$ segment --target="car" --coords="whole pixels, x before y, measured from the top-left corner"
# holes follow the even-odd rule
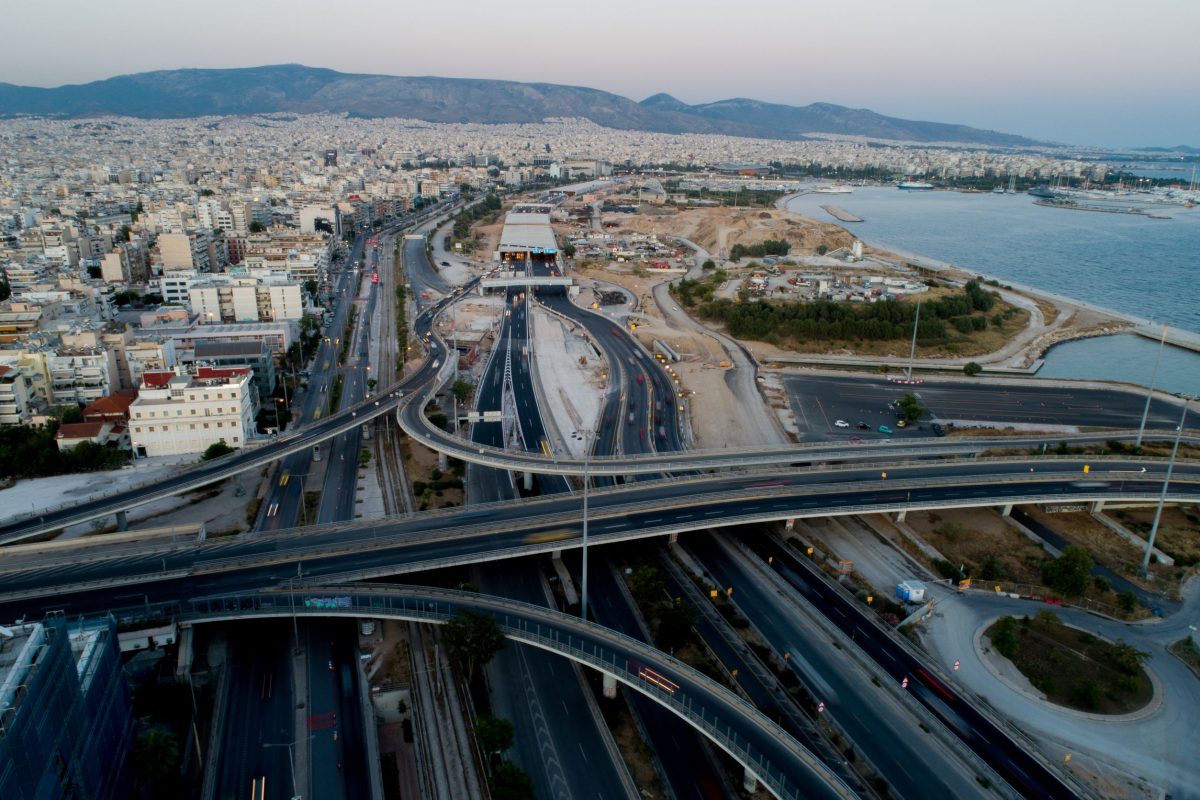
[[[904,428],[908,426],[908,422],[904,419],[899,419],[896,424],[898,428]]]
[[[942,437],[946,435],[946,432],[943,426],[939,423],[933,423],[931,428],[935,436]]]
[[[328,669],[333,670],[333,663],[330,659],[327,663]]]
[[[446,267],[450,266],[450,263],[447,261],[444,261],[440,262],[441,266],[445,266]]]
[[[857,423],[857,428],[861,430],[870,430],[870,426],[866,423],[861,421]]]
[[[889,427],[885,425],[881,425],[878,427],[878,431],[885,434],[892,434],[893,430]]]
[[[847,421],[839,419],[834,422],[835,426],[839,428],[846,428],[851,427]]]
[[[635,420],[635,414],[632,412],[628,413],[627,422],[629,424],[633,424]]]

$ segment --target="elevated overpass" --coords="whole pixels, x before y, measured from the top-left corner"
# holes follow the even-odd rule
[[[106,544],[101,540],[77,549],[30,544],[7,549],[0,563],[0,618],[39,615],[53,609],[79,614],[126,604],[114,600],[136,590],[149,600],[276,586],[288,580],[362,580],[579,547],[582,527],[578,497],[559,497],[419,513],[369,522],[359,521],[197,541],[195,537],[160,536]],[[600,544],[713,528],[807,517],[1035,503],[1157,502],[1166,464],[1154,459],[1091,460],[985,459],[953,462],[913,462],[887,467],[885,476],[875,467],[852,466],[642,482],[617,489],[596,490],[589,498],[589,543]],[[1200,503],[1200,461],[1177,462],[1167,502]]]
[[[745,700],[671,656],[616,631],[541,607],[481,594],[428,588],[360,585],[348,586],[316,586],[297,591],[270,591],[201,598],[186,603],[179,621],[188,625],[243,619],[301,616],[376,618],[443,624],[463,610],[489,615],[508,639],[552,652],[600,671],[614,689],[617,681],[657,702],[702,733],[744,767],[745,771],[778,798],[846,800],[858,796],[801,744]]]

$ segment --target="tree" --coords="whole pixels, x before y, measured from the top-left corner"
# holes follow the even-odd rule
[[[696,616],[696,610],[692,605],[680,598],[676,598],[673,603],[665,604],[660,613],[656,634],[656,643],[661,648],[675,649],[684,646],[690,637]]]
[[[925,413],[926,409],[919,404],[915,397],[911,394],[905,394],[903,398],[899,401],[899,406],[907,423],[911,423],[916,422]]]
[[[458,378],[451,386],[451,391],[456,398],[460,403],[465,402],[470,396],[473,387],[471,383],[462,378]]]
[[[991,631],[989,637],[993,645],[999,653],[1009,658],[1016,654],[1018,647],[1018,641],[1016,635],[1016,622],[1013,617],[1007,616],[998,621]]]
[[[505,639],[493,617],[485,613],[467,610],[461,610],[442,627],[442,638],[451,659],[465,674],[469,681],[476,677],[477,671],[504,647]]]
[[[250,233],[261,233],[265,232],[266,228],[261,222],[255,220],[249,223],[248,229]]]
[[[575,246],[571,244],[566,244],[562,249],[564,257],[569,259],[574,257],[576,252]]]
[[[1131,614],[1136,610],[1138,603],[1138,599],[1136,593],[1130,590],[1119,593],[1117,597],[1118,605],[1121,610],[1127,614]]]
[[[1143,664],[1150,656],[1149,652],[1139,650],[1126,642],[1119,640],[1111,647],[1108,653],[1107,660],[1115,669],[1127,675],[1137,675],[1141,669]]]
[[[1077,545],[1070,545],[1064,549],[1058,559],[1043,562],[1043,578],[1048,586],[1067,596],[1079,596],[1085,592],[1090,581],[1090,571],[1093,565],[1092,558],[1086,549]]]
[[[171,794],[179,780],[180,758],[179,744],[174,733],[167,729],[155,727],[141,734],[135,743],[131,756],[132,765],[138,785],[144,790],[149,790],[152,796],[164,796]]]
[[[492,754],[504,752],[512,746],[514,741],[514,727],[512,721],[497,718],[482,714],[478,719],[474,731],[477,742],[486,760],[490,761]]]
[[[972,361],[963,366],[963,373],[969,377],[973,377],[982,372],[982,367],[977,363]]]
[[[705,260],[702,265],[702,270],[712,270],[716,268],[715,262],[711,258]]]
[[[631,590],[638,603],[644,607],[648,607],[661,600],[666,586],[666,581],[657,569],[648,565],[638,567],[630,574],[628,582]]]
[[[59,416],[60,423],[65,424],[70,424],[79,423],[84,421],[82,410],[76,405],[62,407]]]
[[[311,279],[306,281],[304,285],[306,292],[315,297],[319,289],[317,281]]]
[[[535,795],[533,782],[529,775],[509,761],[505,760],[500,763],[494,771],[490,783],[491,795],[494,800],[534,800]]]
[[[225,456],[234,452],[234,448],[230,447],[222,437],[219,441],[212,444],[205,450],[202,456],[202,460],[206,461],[211,460]]]

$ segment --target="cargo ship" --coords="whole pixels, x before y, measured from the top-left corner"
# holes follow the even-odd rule
[[[934,188],[933,184],[923,181],[903,181],[898,184],[898,188],[902,190],[931,190]]]

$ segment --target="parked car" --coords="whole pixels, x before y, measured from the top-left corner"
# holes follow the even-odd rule
[[[943,426],[939,423],[933,423],[931,428],[935,436],[942,437],[946,435],[946,432]]]
[[[866,423],[861,421],[857,423],[857,428],[861,430],[870,430],[870,426]]]
[[[904,428],[908,426],[908,422],[904,419],[899,419],[896,424],[898,428]]]
[[[885,434],[892,434],[893,430],[889,427],[885,425],[881,425],[878,427],[878,431]]]
[[[834,422],[835,426],[839,428],[846,428],[851,427],[847,421],[839,419]]]

